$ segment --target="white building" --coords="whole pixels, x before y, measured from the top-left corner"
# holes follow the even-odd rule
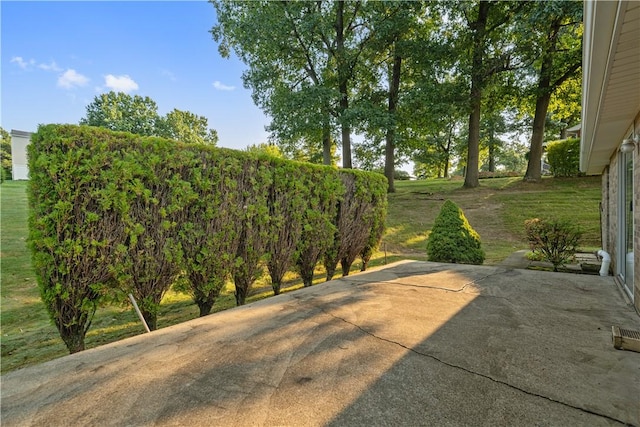
[[[28,171],[27,150],[27,146],[30,142],[31,134],[32,133],[18,130],[11,130],[12,180],[27,180],[29,177]]]

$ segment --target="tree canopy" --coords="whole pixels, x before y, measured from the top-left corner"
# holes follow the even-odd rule
[[[96,96],[92,102],[86,107],[86,116],[80,120],[80,124],[105,128],[116,131],[125,131],[144,136],[158,136],[177,140],[188,143],[204,143],[216,145],[218,139],[217,131],[208,128],[208,119],[190,112],[174,109],[164,116],[159,116],[156,102],[150,98],[137,95],[132,96],[122,92],[111,91]]]
[[[462,172],[466,188],[478,186],[479,171],[522,167],[527,149],[520,141],[530,139],[529,165],[540,162],[542,140],[546,123],[555,129],[573,125],[579,116],[579,77],[582,3],[570,1],[524,2],[476,0],[461,3],[444,0],[407,2],[341,1],[252,2],[213,0],[218,19],[211,31],[223,57],[234,53],[248,66],[242,77],[256,104],[272,118],[269,128],[271,141],[280,147],[283,154],[291,156],[304,152],[306,158],[331,163],[333,149],[338,148],[343,167],[383,168],[392,192],[395,168],[410,158],[429,176],[445,176]]]

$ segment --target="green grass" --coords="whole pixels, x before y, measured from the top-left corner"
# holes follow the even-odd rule
[[[437,179],[422,181],[400,181],[396,183],[397,192],[389,195],[389,210],[387,228],[380,250],[369,263],[373,267],[403,259],[426,260],[425,246],[428,234],[444,200],[451,199],[462,208],[470,223],[480,235],[487,255],[485,264],[496,264],[516,250],[527,248],[523,226],[524,220],[535,217],[553,216],[562,219],[571,219],[584,229],[583,246],[589,249],[600,247],[599,215],[600,177],[569,179],[546,179],[540,184],[523,183],[521,178],[498,178],[482,180],[479,188],[471,190],[462,189],[462,180]],[[65,355],[67,351],[41,302],[26,243],[28,211],[27,207],[26,182],[8,182],[0,184],[0,338],[1,356],[0,371],[3,373]],[[144,329],[128,303],[121,306],[104,306],[99,308],[86,338],[87,349],[142,333]],[[171,291],[163,298],[157,326],[161,328],[198,317],[198,310],[189,296]],[[255,284],[247,302],[249,303],[272,295],[267,274]],[[213,311],[224,310],[235,306],[233,287],[230,283],[215,304]],[[292,273],[285,277],[286,284],[282,292],[289,292],[302,286],[296,275]],[[319,266],[314,283],[324,282],[324,271]],[[356,261],[352,269],[359,270],[361,264]]]
[[[417,259],[426,259],[425,249],[429,231],[444,201],[450,199],[460,206],[474,229],[479,233],[487,256],[484,264],[497,264],[514,251],[527,248],[523,224],[526,219],[549,216],[560,219],[571,219],[585,231],[582,244],[585,249],[600,248],[599,214],[600,190],[600,177],[567,178],[563,179],[546,178],[539,184],[525,183],[519,177],[482,179],[480,187],[475,189],[463,189],[461,180],[437,179],[422,181],[400,181],[396,183],[396,193],[389,195],[389,210],[386,233],[383,239],[383,245],[389,252]]]

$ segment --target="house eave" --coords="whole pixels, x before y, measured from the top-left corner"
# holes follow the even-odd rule
[[[606,1],[584,1],[583,71],[583,88],[582,129],[580,164],[580,169],[587,174],[600,174],[609,163],[612,156],[632,124],[633,120],[640,108],[640,75],[637,71],[640,66],[640,3],[629,1],[610,2]]]

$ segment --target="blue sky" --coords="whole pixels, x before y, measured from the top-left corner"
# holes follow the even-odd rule
[[[1,26],[1,80],[0,125],[6,130],[35,131],[39,123],[76,123],[85,116],[86,106],[96,95],[113,90],[152,98],[157,104],[159,113],[164,114],[176,108],[207,117],[210,127],[217,130],[220,138],[218,146],[241,149],[251,144],[266,142],[267,134],[264,129],[269,121],[252,101],[250,91],[243,88],[241,78],[245,66],[237,58],[225,59],[220,56],[209,31],[216,22],[214,7],[205,1],[180,1],[104,2],[82,1],[58,2],[4,1],[0,2]]]

